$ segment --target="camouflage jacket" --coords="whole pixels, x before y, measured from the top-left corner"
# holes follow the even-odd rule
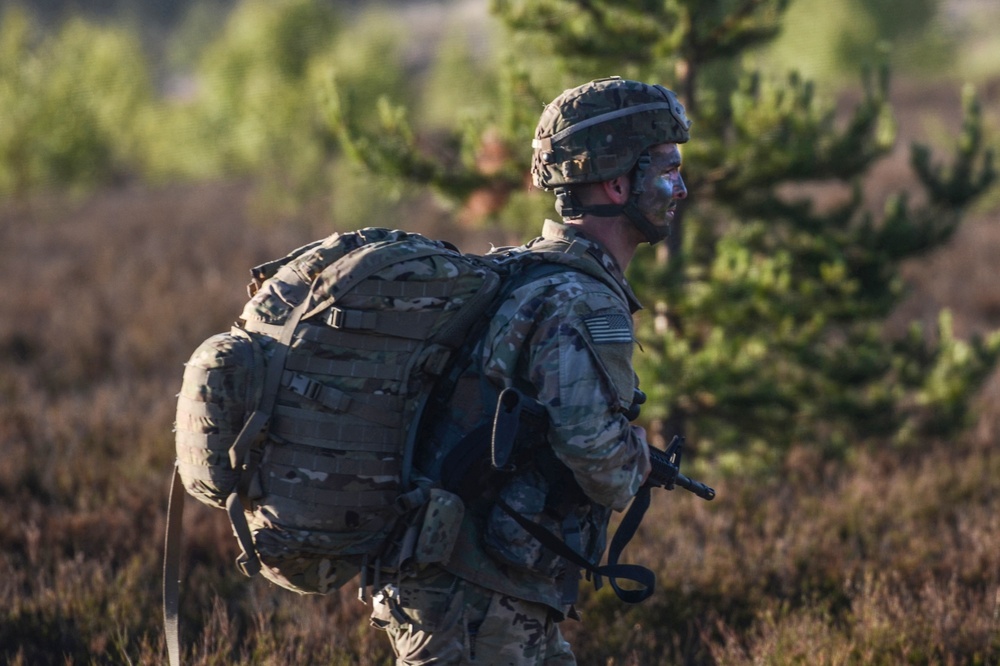
[[[618,265],[599,245],[580,235],[574,227],[547,220],[541,237],[512,252],[552,249],[557,244],[586,249],[583,255],[613,279],[605,281],[578,270],[556,272],[521,285],[501,304],[476,352],[482,375],[462,377],[449,406],[451,419],[459,430],[472,426],[503,386],[517,386],[547,407],[549,425],[545,437],[549,446],[537,445],[537,463],[509,478],[498,492],[507,504],[566,540],[595,564],[602,558],[611,510],[623,510],[637,491],[650,469],[645,441],[624,415],[632,399],[637,380],[632,367],[633,335],[632,314],[639,306]],[[563,571],[565,563],[541,545],[495,505],[494,497],[469,502],[459,540],[445,568],[462,578],[504,594],[545,604],[562,613],[577,584],[576,573]],[[433,473],[439,463],[431,449],[418,454],[418,466]]]

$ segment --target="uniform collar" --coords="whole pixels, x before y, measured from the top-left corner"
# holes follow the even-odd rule
[[[569,225],[546,218],[543,227],[541,237],[546,240],[580,245],[585,248],[585,253],[597,262],[622,288],[629,302],[630,309],[633,313],[642,307],[624,276],[624,272],[615,259],[604,248],[600,243],[587,237],[576,225]]]

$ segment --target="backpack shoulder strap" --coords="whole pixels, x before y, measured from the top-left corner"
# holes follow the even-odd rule
[[[542,238],[531,242],[525,251],[507,253],[512,260],[520,262],[537,262],[561,265],[566,270],[574,270],[585,274],[603,283],[628,305],[630,311],[634,312],[641,307],[636,298],[627,285],[620,282],[605,268],[593,250],[593,246],[579,240],[568,241]]]

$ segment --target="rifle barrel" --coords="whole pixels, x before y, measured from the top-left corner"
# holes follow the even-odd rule
[[[713,500],[716,495],[715,490],[701,482],[690,478],[680,472],[678,466],[667,452],[651,446],[649,449],[651,462],[653,468],[647,483],[652,486],[672,489],[675,485],[683,488],[706,500]]]
[[[690,478],[679,472],[675,480],[675,484],[695,494],[703,499],[710,501],[714,499],[716,494],[715,490],[701,482]]]

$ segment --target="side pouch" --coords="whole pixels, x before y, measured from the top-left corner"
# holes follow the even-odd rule
[[[229,451],[249,416],[259,404],[263,387],[264,355],[258,343],[244,331],[235,327],[231,332],[217,334],[207,339],[195,350],[185,366],[181,389],[178,395],[175,423],[175,443],[178,471],[188,493],[209,506],[223,508],[229,495],[237,486],[242,472],[231,465]]]
[[[446,562],[450,558],[459,534],[465,511],[464,503],[457,495],[439,488],[432,488],[415,547],[414,558],[418,564],[429,564]]]

